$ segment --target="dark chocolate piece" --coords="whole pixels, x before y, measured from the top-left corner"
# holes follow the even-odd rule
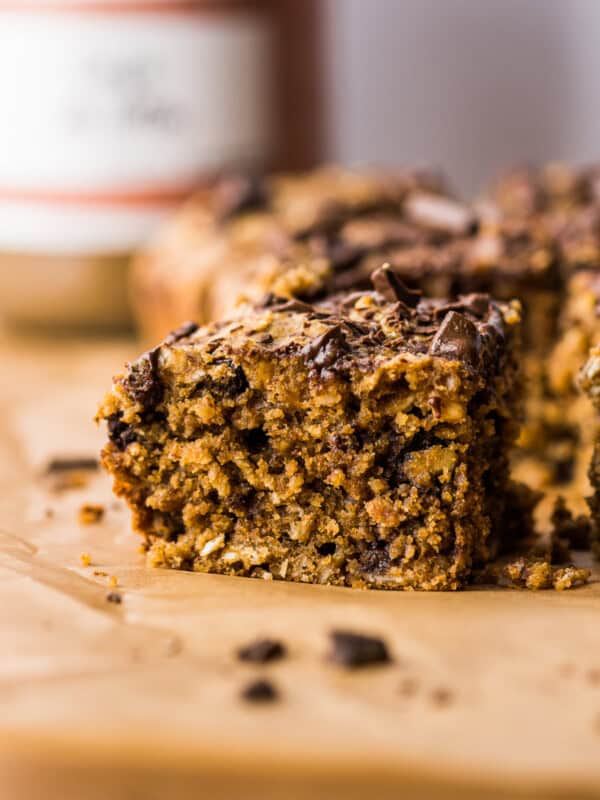
[[[278,699],[278,693],[275,687],[270,681],[263,679],[258,679],[247,685],[242,691],[242,699],[253,702],[272,702]]]
[[[392,302],[399,301],[410,308],[414,308],[418,305],[422,292],[410,290],[397,276],[389,264],[384,264],[372,273],[371,280],[375,289],[387,300]]]
[[[129,424],[121,422],[122,412],[119,411],[107,418],[108,435],[111,442],[116,445],[119,450],[124,451],[130,443],[137,441],[137,436],[134,428]]]
[[[472,364],[476,362],[480,347],[480,335],[475,325],[466,316],[455,311],[449,311],[444,318],[430,346],[430,354],[445,357],[467,361]]]
[[[162,387],[157,371],[160,348],[156,347],[145,353],[135,362],[131,366],[124,383],[128,393],[133,400],[141,405],[144,411],[152,410],[162,399]]]
[[[47,473],[53,473],[80,470],[95,470],[99,468],[99,462],[97,458],[93,457],[57,457],[50,460],[46,468]]]
[[[264,639],[259,639],[239,649],[237,653],[239,660],[247,662],[258,663],[265,663],[281,659],[285,656],[286,652],[284,645],[279,641],[266,638]]]
[[[195,323],[191,321],[187,321],[177,328],[168,334],[164,341],[164,345],[171,345],[188,336],[195,332],[199,326]]]
[[[122,595],[115,591],[110,591],[106,596],[106,600],[111,603],[118,604],[122,604]]]
[[[300,353],[317,368],[327,368],[332,366],[336,362],[346,349],[347,345],[343,329],[341,324],[335,324],[321,335],[304,347]]]
[[[349,668],[356,668],[374,664],[386,663],[391,661],[385,642],[381,638],[362,635],[344,631],[335,631],[330,634],[333,647],[330,658],[333,662]]]
[[[268,207],[269,197],[263,180],[255,175],[231,175],[222,179],[217,185],[215,191],[215,209],[218,220],[222,223],[228,222],[239,215],[247,212],[264,210]]]

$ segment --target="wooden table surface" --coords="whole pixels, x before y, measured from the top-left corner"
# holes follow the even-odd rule
[[[95,454],[103,437],[90,420],[111,376],[135,350],[127,341],[18,340],[4,335],[0,347],[0,794],[1,798],[145,800],[149,798],[356,798],[373,797],[572,798],[600,796],[600,582],[566,593],[487,590],[442,594],[368,592],[146,569],[123,505],[111,498],[108,478],[98,472],[79,488],[62,489],[42,474],[49,457]],[[393,664],[350,674],[327,662],[328,634],[335,626],[385,636],[394,657]],[[235,649],[258,635],[278,636],[288,645],[289,657],[273,666],[259,667],[236,662]],[[242,702],[239,690],[254,677],[272,678],[281,700],[268,706]],[[84,502],[102,503],[107,510],[101,524],[83,526],[76,513]],[[122,605],[106,602],[109,576],[117,576]],[[80,554],[91,555],[92,566],[83,566]]]

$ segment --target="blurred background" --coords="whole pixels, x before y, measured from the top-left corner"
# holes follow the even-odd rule
[[[277,0],[49,0],[18,2],[0,0],[0,95],[4,119],[0,131],[0,311],[5,319],[26,324],[121,327],[128,324],[125,279],[128,258],[197,186],[220,170],[233,167],[300,169],[324,160],[354,163],[434,165],[443,169],[459,191],[471,197],[496,173],[516,163],[558,160],[585,162],[597,158],[600,122],[595,93],[599,62],[600,3],[586,0]]]

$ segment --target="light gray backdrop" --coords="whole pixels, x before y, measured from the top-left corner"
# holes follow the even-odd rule
[[[327,4],[329,157],[349,161],[375,161],[385,164],[432,161],[445,166],[458,187],[468,192],[474,191],[501,166],[526,159],[565,159],[585,161],[600,157],[600,0],[324,0]]]

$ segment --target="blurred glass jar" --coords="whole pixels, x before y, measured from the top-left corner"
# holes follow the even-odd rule
[[[127,256],[197,185],[223,167],[258,168],[282,159],[292,166],[312,160],[313,153],[283,154],[280,145],[286,141],[277,99],[288,98],[298,68],[277,63],[287,53],[280,37],[292,27],[284,12],[294,7],[293,1],[245,2],[230,0],[19,0],[0,4],[0,98],[4,112],[0,140],[0,313],[11,322],[76,328],[123,327],[129,323],[126,287]]]

